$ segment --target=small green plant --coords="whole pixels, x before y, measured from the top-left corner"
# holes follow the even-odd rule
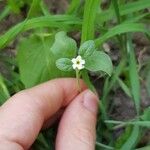
[[[149,50],[150,32],[149,28],[150,20],[150,0],[60,0],[56,1],[34,0],[0,0],[0,64],[0,105],[4,103],[10,96],[24,89],[29,88],[46,81],[57,78],[66,77],[77,77],[77,89],[80,91],[79,79],[82,78],[92,91],[97,90],[100,95],[100,113],[97,124],[96,150],[134,150],[132,149],[143,150],[150,149],[149,139],[143,144],[143,136],[150,127],[150,108],[144,109],[149,104],[150,92],[150,62],[149,55],[142,57]],[[54,144],[55,130],[52,128],[45,132],[42,131],[33,146],[37,150],[45,150],[54,149]],[[125,102],[134,103],[134,106],[124,110],[118,109],[118,102],[116,99],[122,98],[122,94]],[[12,48],[16,55],[10,58],[7,54]],[[143,107],[140,104],[144,98],[147,105]],[[135,111],[135,115],[128,116],[128,111]],[[109,46],[109,52],[104,47],[105,44]],[[59,5],[63,1],[68,5]],[[18,23],[17,15],[22,21]],[[136,38],[137,34],[136,32],[140,33],[140,37]],[[119,119],[115,116],[114,112],[117,112]],[[142,94],[147,92],[149,95],[147,96]],[[119,104],[124,107],[124,102]],[[144,38],[148,42],[142,42]],[[119,96],[115,97],[119,91]],[[130,117],[131,120],[124,119]],[[77,41],[79,46],[77,48]],[[111,61],[113,61],[113,68]],[[63,11],[59,11],[63,8]],[[143,61],[147,57],[148,59]],[[118,134],[120,127],[121,129]]]
[[[89,41],[84,42],[77,51],[77,55],[73,57],[76,57],[71,59],[67,58],[61,58],[56,61],[56,67],[62,71],[71,71],[75,70],[76,74],[78,89],[80,91],[81,91],[79,83],[79,78],[80,78],[82,73],[81,72],[86,69],[87,70],[93,72],[97,72],[102,71],[108,74],[109,75],[111,75],[113,69],[111,60],[109,56],[103,52],[99,51],[96,50],[94,41],[93,40],[89,40]]]

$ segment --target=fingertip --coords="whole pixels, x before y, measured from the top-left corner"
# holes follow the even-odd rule
[[[59,150],[64,150],[69,149],[74,150],[78,149],[79,150],[94,150],[95,146],[96,128],[97,109],[98,107],[98,98],[94,93],[89,90],[85,90],[77,96],[71,103],[67,108],[64,113],[59,126],[57,138],[56,148]],[[68,141],[69,138],[69,143]]]
[[[88,110],[95,114],[97,114],[98,110],[98,97],[90,90],[88,89],[84,91],[83,102],[84,107]]]

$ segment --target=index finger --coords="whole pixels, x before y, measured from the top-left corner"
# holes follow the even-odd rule
[[[23,149],[28,149],[34,141],[40,130],[44,122],[45,121],[54,114],[62,107],[67,105],[73,98],[77,96],[79,92],[78,91],[76,85],[76,79],[70,78],[65,78],[61,79],[53,80],[37,86],[33,88],[25,90],[15,95],[3,105],[0,109],[0,139],[1,143],[0,145],[0,149],[2,149],[1,146],[5,146],[2,143],[3,141],[7,143],[8,142],[11,144],[16,144],[14,145],[19,146]],[[83,90],[86,88],[83,82],[81,80],[81,86]],[[8,143],[7,146],[9,145]]]

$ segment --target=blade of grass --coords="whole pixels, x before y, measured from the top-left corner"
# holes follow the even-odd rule
[[[81,43],[82,43],[87,40],[94,39],[94,32],[95,34],[94,28],[95,20],[98,9],[100,5],[100,0],[86,0],[85,2],[84,11],[83,22],[82,26],[82,30]]]
[[[9,15],[10,11],[10,7],[8,6],[6,6],[2,12],[0,14],[0,21],[1,21],[6,17]]]
[[[131,37],[131,34],[128,34],[127,39],[127,50],[129,58],[129,73],[131,88],[131,93],[135,104],[137,115],[139,115],[140,111],[140,83],[138,73],[136,60],[134,51],[133,46],[131,39],[132,35]]]
[[[20,5],[19,1],[11,0],[7,0],[7,4],[10,8],[12,12],[13,11],[15,13],[19,14],[20,12]]]
[[[142,32],[148,35],[149,37],[150,35],[150,34],[148,30],[147,30],[143,24],[137,23],[123,23],[121,24],[116,26],[111,29],[103,35],[96,39],[95,42],[97,46],[99,46],[110,38],[115,36],[118,35],[123,34],[121,33],[136,32]]]
[[[128,122],[128,124],[141,126],[142,127],[150,128],[150,121],[135,121],[133,122]]]
[[[135,121],[134,122],[135,118],[133,121],[125,121],[127,122],[121,121],[109,120],[105,120],[105,123],[110,124],[115,124],[119,125],[123,127],[123,126],[132,125],[137,125],[143,127],[150,128],[150,121],[137,121],[139,120]]]
[[[122,19],[120,14],[119,5],[119,4],[118,0],[112,0],[112,2],[115,13],[117,19],[117,23],[120,24],[122,23]],[[125,57],[126,53],[125,52],[125,45],[126,47],[124,40],[124,35],[120,34],[122,35],[118,34],[120,35],[117,35],[118,40],[120,44],[119,43],[121,52],[121,57]]]
[[[33,149],[42,150],[50,150],[51,148],[48,142],[47,142],[45,137],[43,133],[40,133],[37,138],[35,142],[32,146]]]
[[[121,124],[126,124],[127,126],[128,122],[122,121],[110,120],[105,120],[105,123],[110,124],[118,124],[116,125]]]
[[[127,95],[130,97],[132,97],[130,90],[126,84],[118,77],[117,80],[119,84],[122,89],[126,94]]]
[[[101,147],[99,148],[104,148],[106,150],[114,150],[114,148],[104,144],[97,142],[96,141],[96,146]]]
[[[124,5],[120,5],[119,9],[120,11],[120,15],[122,16],[127,15],[131,13],[136,12],[143,9],[148,8],[150,7],[150,1],[148,0],[138,0],[140,1],[136,1],[128,3]],[[102,12],[102,13],[97,14],[96,20],[101,23],[109,20],[113,18],[114,18],[115,14],[112,8],[111,8],[107,10]]]
[[[138,74],[136,62],[135,56],[133,48],[131,38],[132,40],[132,38],[131,34],[127,34],[127,48],[126,48],[128,53],[129,59],[129,74],[130,80],[129,78],[131,85],[131,93],[135,104],[137,115],[139,118],[140,109],[140,86]],[[121,150],[126,150],[126,149],[130,150],[134,149],[139,139],[140,131],[139,125],[134,123],[133,129],[127,134],[130,136],[126,137],[126,132],[125,132],[120,136],[120,140],[116,141],[116,145],[120,146],[116,148],[119,148]],[[126,123],[129,125],[129,122]],[[124,140],[124,136],[125,138],[125,143]],[[136,119],[137,121],[138,119],[138,118]],[[123,138],[123,139],[121,138],[122,136]],[[130,124],[131,126],[131,121]]]
[[[6,46],[6,44],[7,44],[12,40],[21,32],[23,32],[32,29],[43,27],[50,27],[62,29],[63,27],[63,29],[69,25],[77,25],[77,26],[81,25],[81,20],[73,16],[65,15],[56,15],[52,16],[47,16],[39,17],[27,20],[24,21],[20,23],[8,30],[5,34],[0,36],[0,48],[2,48]]]
[[[121,22],[120,12],[118,4],[118,1],[116,0],[112,0],[112,3],[114,7],[115,12],[117,19],[119,25]]]
[[[81,0],[72,0],[70,5],[69,6],[69,7],[66,13],[68,14],[72,14],[76,12],[78,7],[79,7],[79,6],[81,2]]]
[[[138,150],[150,150],[150,146],[146,146],[141,148],[135,149]]]
[[[139,138],[140,133],[140,129],[138,125],[135,125],[132,129],[132,130],[133,131],[129,132],[129,136],[123,144],[119,149],[122,150],[133,150],[135,147]]]
[[[4,84],[4,80],[1,74],[0,76],[0,105],[4,103],[10,96],[9,92],[5,83]]]
[[[4,82],[4,80],[1,74],[0,77],[0,84],[1,90],[2,90],[6,97],[7,98],[11,97],[10,96],[9,92]]]
[[[119,64],[114,70],[114,72],[111,78],[110,77],[110,81],[108,81],[106,80],[104,84],[104,88],[102,97],[102,101],[105,108],[107,111],[106,105],[107,107],[107,100],[106,99],[111,89],[115,84],[117,80],[117,79],[122,71],[124,67],[126,64],[126,60],[124,59],[122,59]]]
[[[44,15],[46,16],[50,15],[50,13],[47,6],[43,0],[42,0],[40,4],[41,9]]]
[[[40,6],[41,0],[32,0],[32,3],[28,12],[27,17],[28,18],[30,18],[36,16],[37,14],[40,10]]]
[[[136,144],[138,139],[138,134],[136,137],[136,133],[140,132],[139,131],[138,128],[137,128],[134,126],[130,125],[126,127],[123,134],[121,134],[118,138],[115,143],[115,149],[124,150],[128,149],[129,150],[133,150]]]
[[[140,15],[139,13],[139,15],[134,17],[135,18],[129,18],[124,21],[124,23],[126,23],[137,22],[146,17],[149,17],[150,15],[150,13],[148,12],[146,13],[144,13]]]

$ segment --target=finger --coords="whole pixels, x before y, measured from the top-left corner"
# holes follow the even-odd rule
[[[96,95],[94,95],[91,91],[87,90],[86,90],[76,97],[67,108],[62,116],[58,131],[56,142],[56,150],[94,150],[95,148],[95,141],[96,125],[97,107],[98,103],[97,99],[98,99]]]
[[[43,129],[49,128],[49,127],[55,123],[59,123],[58,122],[63,114],[65,109],[66,108],[62,108],[58,111],[51,117],[45,122],[42,128]]]
[[[3,105],[0,109],[0,150],[3,142],[4,143],[8,142],[14,145],[21,146],[23,150],[24,149],[28,149],[32,143],[33,143],[39,132],[44,122],[61,108],[68,104],[77,94],[78,96],[78,91],[76,87],[76,80],[72,78],[69,78],[65,79],[59,79],[50,81],[30,89],[23,91],[19,93],[14,96]],[[82,89],[85,89],[85,86],[81,80],[81,85]],[[7,146],[9,145],[11,144],[7,144]],[[18,150],[17,148],[14,150]]]

